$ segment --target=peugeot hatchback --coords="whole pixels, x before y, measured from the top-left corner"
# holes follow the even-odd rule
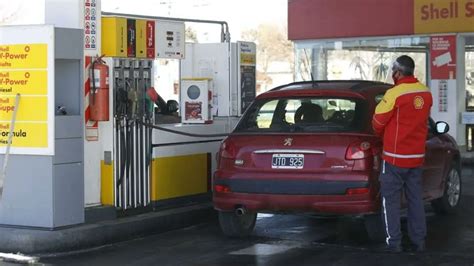
[[[380,208],[379,184],[378,179],[381,161],[382,143],[380,138],[374,135],[371,125],[372,117],[377,104],[391,85],[377,82],[359,81],[320,81],[292,83],[259,95],[245,113],[232,133],[222,142],[218,156],[218,166],[213,178],[213,206],[218,210],[221,229],[227,236],[246,236],[254,229],[257,212],[272,213],[302,212],[323,215],[352,215],[366,217],[369,236],[374,236],[373,219],[379,219],[378,213]],[[460,154],[454,139],[446,133],[450,127],[444,122],[435,123],[430,119],[426,150],[423,181],[425,201],[430,201],[437,212],[451,212],[457,208],[461,195]]]

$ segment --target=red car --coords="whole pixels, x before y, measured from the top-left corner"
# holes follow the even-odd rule
[[[281,86],[258,96],[241,119],[233,132],[222,143],[218,156],[218,166],[213,178],[213,206],[218,210],[221,229],[227,236],[244,236],[251,233],[255,225],[257,213],[303,212],[324,215],[350,215],[366,217],[369,236],[374,234],[373,220],[379,218],[380,201],[378,176],[380,171],[382,144],[380,138],[374,135],[371,125],[371,120],[376,106],[391,85],[377,82],[361,81],[319,81],[315,82],[299,82]],[[426,155],[423,180],[425,201],[430,201],[436,212],[453,212],[458,205],[461,196],[460,153],[454,139],[445,133],[450,129],[445,122],[434,123],[430,118],[429,125],[429,135],[426,142]]]

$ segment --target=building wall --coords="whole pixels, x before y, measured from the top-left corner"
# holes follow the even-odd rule
[[[413,16],[414,0],[393,1],[391,0],[322,0],[292,0],[288,2],[288,31],[290,40],[319,39],[338,38],[352,36],[377,36],[400,35],[407,35],[413,32],[414,19]]]

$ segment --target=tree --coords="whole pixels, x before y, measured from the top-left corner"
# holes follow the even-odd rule
[[[185,36],[186,42],[190,42],[197,43],[199,42],[197,36],[196,30],[195,30],[190,26],[186,26],[185,31]]]
[[[9,24],[16,19],[17,19],[19,12],[22,7],[23,3],[22,2],[16,3],[12,3],[12,1],[0,1],[0,25],[7,25]]]
[[[294,69],[294,52],[293,43],[287,39],[287,29],[276,24],[261,24],[255,29],[250,29],[242,32],[242,39],[245,41],[255,42],[257,46],[257,67],[262,78],[260,81],[268,85],[272,85],[267,83],[272,80],[268,76],[268,70],[271,63],[276,62],[287,62],[290,66],[292,73]]]

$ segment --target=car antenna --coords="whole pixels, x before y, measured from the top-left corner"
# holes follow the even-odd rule
[[[313,73],[310,73],[311,77],[312,85],[313,88],[318,87],[318,85],[314,79]]]

